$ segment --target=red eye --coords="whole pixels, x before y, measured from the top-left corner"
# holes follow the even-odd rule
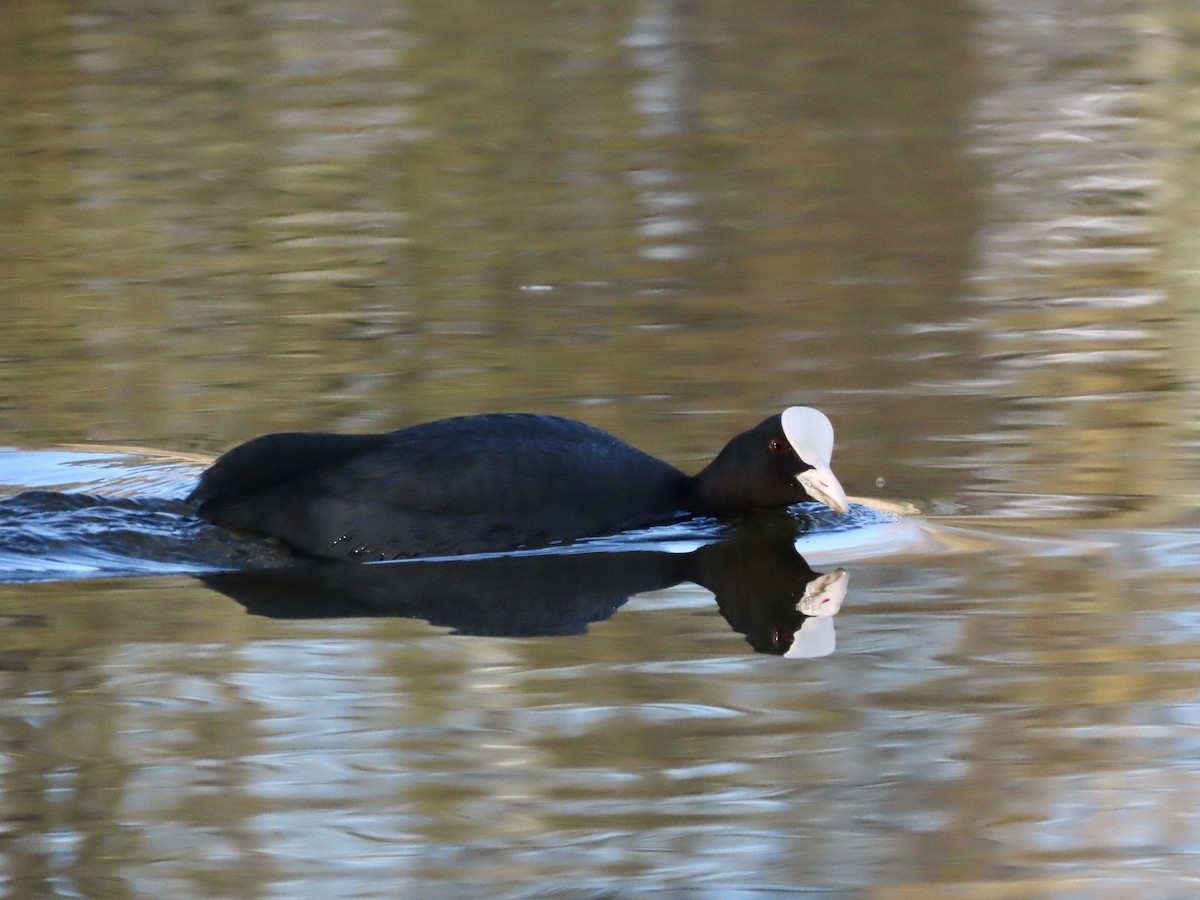
[[[786,441],[778,438],[773,438],[768,442],[768,447],[771,452],[775,454],[780,454],[788,452],[788,445]]]

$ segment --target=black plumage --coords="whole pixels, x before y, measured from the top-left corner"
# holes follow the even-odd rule
[[[376,560],[505,551],[544,546],[702,514],[723,515],[759,507],[784,506],[812,498],[796,478],[822,462],[801,460],[777,415],[733,439],[705,470],[692,477],[595,427],[568,418],[522,414],[454,417],[378,435],[287,433],[264,435],[230,450],[205,471],[190,498],[203,519],[236,531],[272,537],[303,554],[334,559]]]

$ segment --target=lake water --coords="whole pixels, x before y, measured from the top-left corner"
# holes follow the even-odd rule
[[[699,896],[1186,898],[1200,889],[1200,7],[1128,0],[725,4],[669,0],[593,3],[250,2],[29,4],[5,22],[0,67],[0,673],[0,883],[19,897]],[[740,530],[705,522],[526,558],[248,574],[285,557],[197,523],[179,501],[212,454],[267,430],[386,430],[454,414],[525,409],[580,417],[692,472],[738,431],[795,402],[825,409],[838,429],[833,468],[857,503],[849,520],[810,511]],[[817,633],[807,652],[780,656],[802,625]]]

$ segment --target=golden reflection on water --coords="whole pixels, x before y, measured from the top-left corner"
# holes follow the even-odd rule
[[[858,889],[877,896],[1168,895],[1196,870],[1196,538],[1197,54],[1200,16],[1186,4],[1077,0],[1062,4],[715,4],[644,0],[602,5],[258,2],[157,10],[39,3],[6,20],[0,67],[1,426],[7,443],[34,448],[84,441],[212,452],[267,429],[381,429],[460,412],[521,408],[578,415],[690,469],[746,424],[797,400],[826,408],[838,428],[837,471],[851,493],[920,506],[933,519],[849,561],[815,545],[815,556],[852,572],[834,655],[785,662],[753,654],[695,586],[643,594],[585,636],[540,640],[454,637],[415,619],[287,622],[257,618],[186,577],[122,579],[0,587],[1,871],[16,893],[270,894],[302,882],[326,893],[559,890]]]

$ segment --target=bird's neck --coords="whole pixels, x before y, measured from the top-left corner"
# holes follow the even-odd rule
[[[726,476],[721,478],[719,460],[714,460],[709,465],[696,474],[687,478],[684,487],[684,502],[689,511],[711,515],[722,515],[742,510],[753,504],[748,503],[737,481]]]

